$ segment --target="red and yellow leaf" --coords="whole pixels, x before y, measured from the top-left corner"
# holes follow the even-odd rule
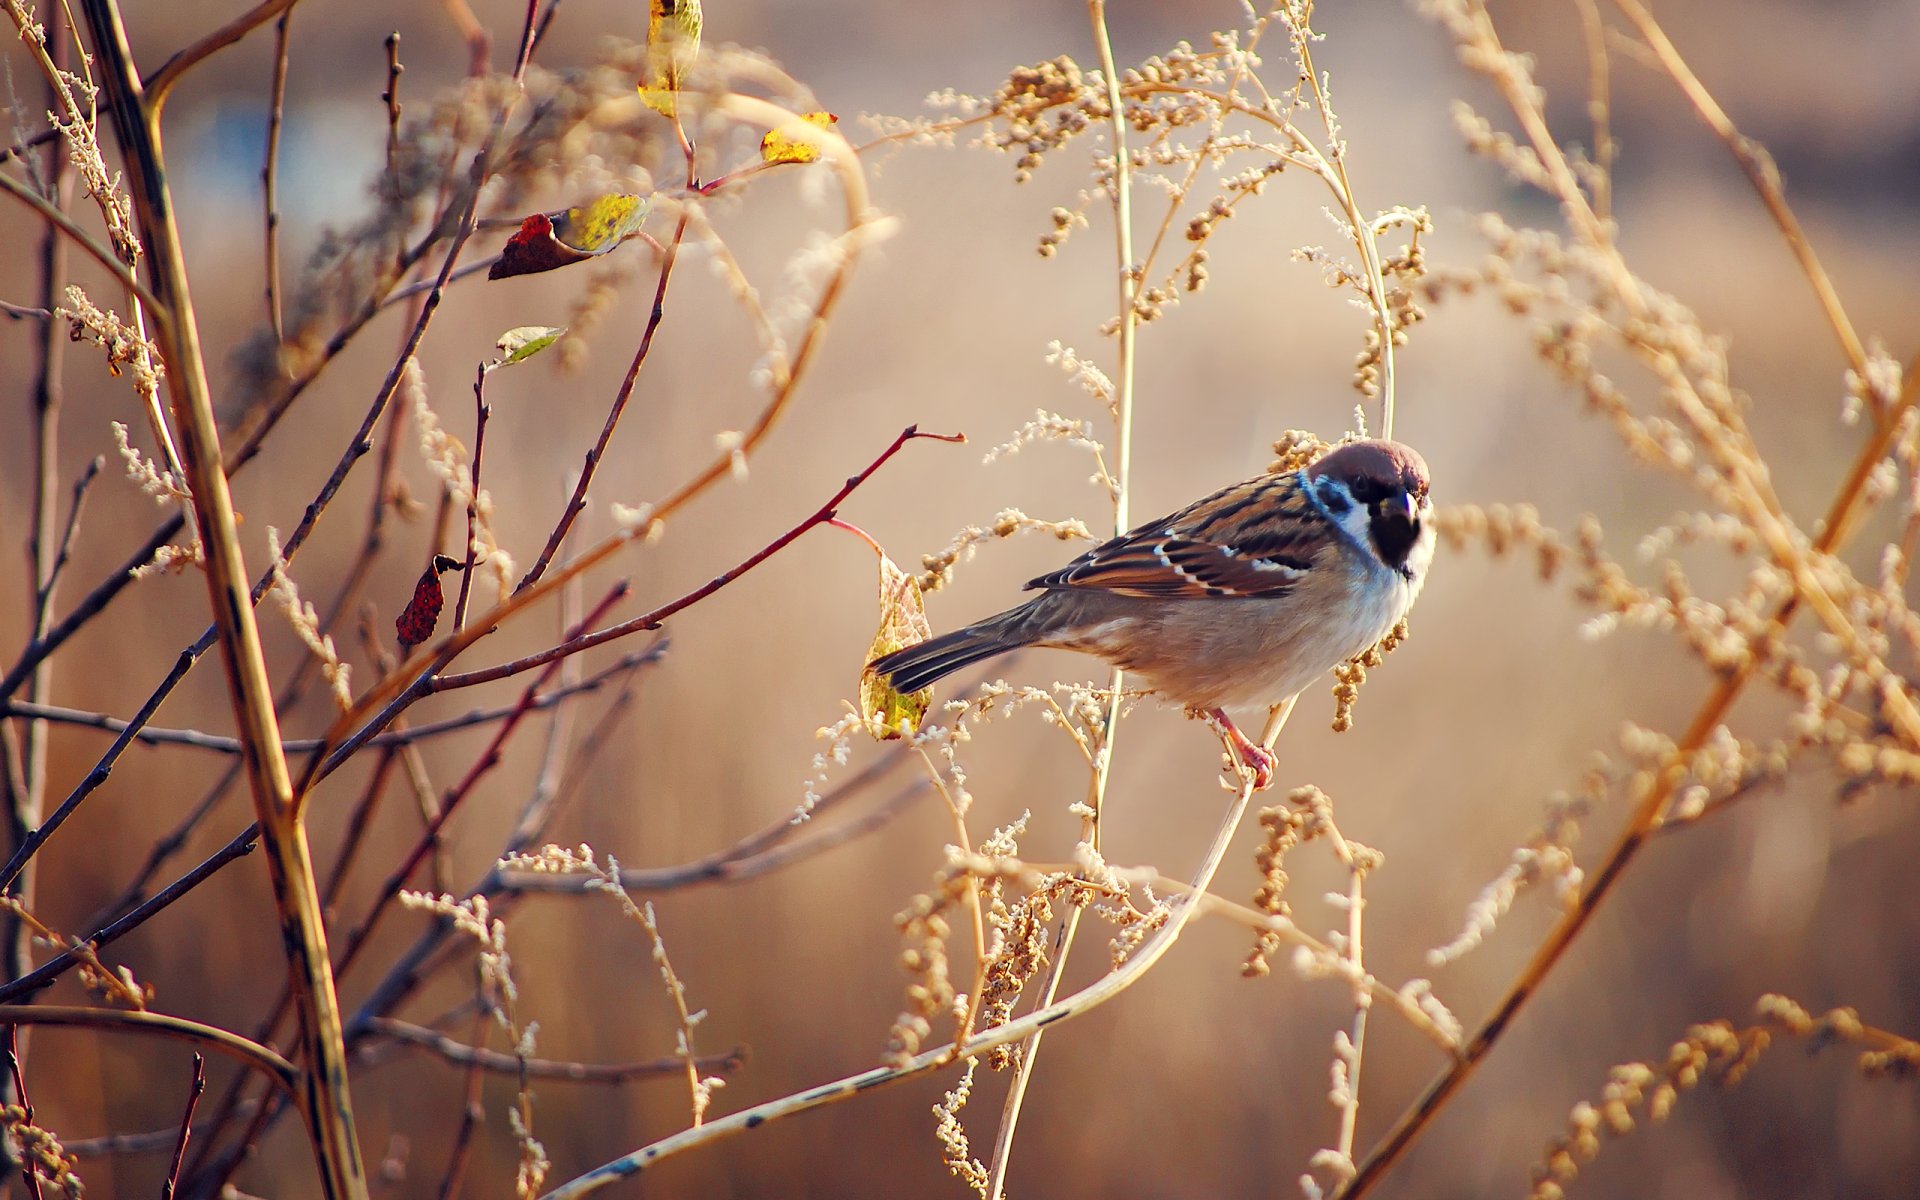
[[[549,271],[607,253],[640,230],[650,208],[650,200],[636,195],[611,192],[572,209],[530,215],[508,240],[489,272],[489,280]]]

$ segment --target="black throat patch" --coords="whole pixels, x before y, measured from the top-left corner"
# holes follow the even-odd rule
[[[1395,501],[1389,500],[1374,504],[1369,515],[1369,532],[1376,551],[1383,563],[1394,570],[1404,572],[1407,558],[1420,533],[1417,517],[1411,519]]]

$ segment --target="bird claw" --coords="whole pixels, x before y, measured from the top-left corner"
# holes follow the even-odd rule
[[[1275,778],[1277,759],[1273,753],[1256,743],[1242,739],[1243,744],[1238,747],[1243,767],[1252,775],[1252,791],[1264,791],[1271,787]]]
[[[1250,777],[1253,791],[1263,791],[1271,787],[1275,779],[1277,758],[1270,750],[1246,737],[1223,711],[1217,708],[1195,714],[1205,721],[1222,737],[1239,769]]]

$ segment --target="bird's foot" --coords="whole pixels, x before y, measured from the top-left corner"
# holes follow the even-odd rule
[[[1196,714],[1213,728],[1222,738],[1239,768],[1251,777],[1253,791],[1263,791],[1272,786],[1275,776],[1277,760],[1275,755],[1265,747],[1247,738],[1237,727],[1222,709],[1216,708]]]

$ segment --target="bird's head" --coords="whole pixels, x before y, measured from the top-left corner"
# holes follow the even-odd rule
[[[1423,574],[1432,554],[1434,536],[1430,520],[1429,471],[1422,457],[1410,447],[1390,440],[1366,439],[1343,444],[1307,468],[1306,475],[1313,492],[1326,512],[1384,565],[1412,579]]]

